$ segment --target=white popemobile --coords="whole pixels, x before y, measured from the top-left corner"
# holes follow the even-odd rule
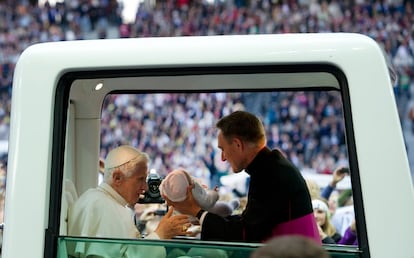
[[[86,190],[97,185],[100,145],[102,104],[106,96],[113,94],[202,94],[207,98],[213,93],[241,94],[248,92],[263,92],[267,94],[302,91],[333,92],[341,97],[348,155],[359,246],[325,246],[332,257],[388,258],[414,258],[414,248],[412,234],[414,227],[414,194],[408,161],[386,61],[380,48],[374,40],[359,34],[332,33],[328,34],[299,34],[158,38],[71,41],[37,44],[26,49],[18,61],[14,76],[11,117],[3,247],[2,258],[44,258],[67,257],[72,244],[96,242],[109,249],[117,245],[150,245],[163,246],[167,249],[197,247],[221,249],[230,257],[247,257],[260,244],[248,243],[202,242],[192,239],[157,240],[84,238],[66,235],[66,211],[75,199]]]

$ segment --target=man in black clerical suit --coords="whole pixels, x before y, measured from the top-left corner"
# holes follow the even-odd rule
[[[195,216],[201,221],[201,240],[257,242],[263,242],[275,236],[292,234],[305,236],[311,238],[320,243],[320,239],[316,223],[314,218],[310,195],[304,179],[298,169],[292,165],[280,151],[269,149],[266,145],[266,135],[262,122],[253,114],[243,111],[237,111],[220,119],[216,125],[218,129],[218,146],[222,152],[222,161],[228,161],[235,173],[245,170],[250,176],[247,206],[241,215],[235,215],[224,218],[201,209],[193,199],[190,185],[187,199],[181,202],[170,202],[179,212]]]

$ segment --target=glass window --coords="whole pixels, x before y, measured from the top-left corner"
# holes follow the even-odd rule
[[[346,231],[355,220],[353,192],[356,186],[351,185],[350,170],[333,187],[329,187],[338,168],[351,168],[356,156],[349,144],[350,130],[346,131],[345,124],[352,125],[349,115],[350,110],[346,84],[342,74],[331,67],[321,66],[303,66],[301,70],[296,67],[262,67],[248,68],[209,68],[192,71],[186,69],[119,71],[71,75],[68,107],[64,177],[72,179],[75,199],[89,188],[95,187],[103,180],[98,165],[111,149],[122,144],[130,144],[150,155],[150,171],[157,173],[162,179],[173,169],[183,167],[209,188],[219,187],[222,200],[227,201],[238,200],[238,206],[234,208],[233,214],[241,214],[246,204],[250,177],[242,171],[236,179],[228,164],[221,160],[221,152],[218,148],[215,124],[220,117],[241,109],[254,113],[262,120],[266,130],[267,146],[272,149],[277,148],[299,169],[306,180],[311,193],[315,191],[326,199],[315,196],[325,202],[327,207],[325,223],[320,223],[326,234],[336,241],[334,233],[344,236]],[[60,230],[59,257],[63,257],[77,243],[85,246],[96,242],[105,249],[113,247],[122,249],[122,243],[130,245],[157,245],[165,247],[169,253],[175,245],[184,247],[188,250],[199,245],[199,236],[189,238],[179,237],[169,241],[131,240],[88,238],[66,236],[65,230]],[[165,204],[155,203],[136,204],[134,220],[141,235],[145,236],[155,229],[157,222],[165,213]],[[202,243],[207,248],[230,251],[226,257],[245,257],[260,244],[238,243]],[[356,257],[359,250],[354,242],[343,245],[327,244],[326,247],[333,257]],[[240,250],[240,256],[233,256],[239,245],[244,246]],[[93,162],[89,159],[90,153],[96,153]],[[152,210],[151,218],[146,217],[148,210]],[[61,215],[61,227],[65,218]],[[96,91],[97,84],[103,87]]]

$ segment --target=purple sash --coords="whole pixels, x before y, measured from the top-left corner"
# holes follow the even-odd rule
[[[313,213],[311,213],[304,216],[279,224],[273,229],[272,233],[272,237],[284,235],[302,235],[310,238],[316,241],[317,243],[322,244],[321,241],[317,225]]]

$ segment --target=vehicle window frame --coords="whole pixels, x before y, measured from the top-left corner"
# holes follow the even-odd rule
[[[352,113],[349,93],[348,82],[343,72],[338,68],[332,65],[323,64],[265,65],[248,65],[234,66],[228,65],[224,66],[202,67],[150,68],[111,70],[87,71],[69,72],[62,75],[57,85],[55,96],[53,123],[53,135],[50,190],[48,227],[46,228],[45,241],[45,257],[56,257],[56,252],[57,241],[59,234],[61,201],[63,182],[64,158],[67,123],[67,112],[70,100],[70,91],[73,84],[76,80],[81,80],[105,78],[141,77],[174,76],[184,76],[237,74],[284,73],[291,73],[310,72],[308,73],[324,72],[332,74],[339,83],[339,90],[342,97],[346,138],[347,142],[349,164],[352,172],[351,177],[352,190],[354,195],[354,204],[358,236],[359,249],[363,250],[362,257],[369,257],[369,249],[365,224],[364,207],[359,172],[358,161],[355,143],[355,138],[353,130]],[[109,93],[132,93],[135,91],[127,90],[114,90]],[[179,92],[181,91],[172,89],[168,92]],[[228,89],[224,88],[223,91],[230,91],[233,89]],[[296,90],[304,90],[302,87]],[[146,88],[145,92],[151,92]],[[191,92],[197,92],[194,88]],[[326,89],[326,87],[322,87],[319,89]],[[203,88],[202,92],[207,91]]]

